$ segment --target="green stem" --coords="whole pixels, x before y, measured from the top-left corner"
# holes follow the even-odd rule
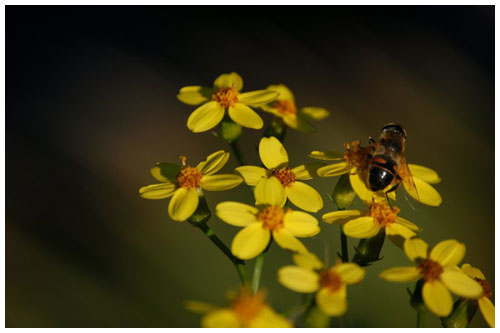
[[[425,327],[424,324],[424,312],[422,311],[417,311],[417,328],[421,328]]]
[[[253,275],[252,284],[252,291],[254,294],[258,291],[262,272],[265,255],[265,252],[262,252],[256,259]]]
[[[340,225],[340,229],[341,247],[341,258],[343,263],[349,262],[347,239],[347,238],[344,232],[343,231],[343,227],[344,226]]]
[[[233,152],[236,157],[238,161],[241,166],[247,165],[246,159],[244,157],[240,149],[238,144],[238,140],[235,140],[230,143],[231,149],[232,147]]]

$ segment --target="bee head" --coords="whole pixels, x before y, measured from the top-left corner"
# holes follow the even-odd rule
[[[402,126],[398,124],[394,123],[388,123],[390,124],[386,124],[382,129],[382,133],[387,132],[391,132],[396,133],[400,135],[406,140],[407,136],[406,132]]]

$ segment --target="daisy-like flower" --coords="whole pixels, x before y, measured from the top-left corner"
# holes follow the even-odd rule
[[[263,121],[259,115],[249,107],[257,107],[275,100],[279,93],[267,90],[261,90],[243,93],[239,92],[243,87],[243,81],[240,75],[234,73],[222,74],[215,80],[213,88],[197,86],[189,86],[181,88],[177,97],[181,102],[191,105],[202,105],[192,112],[187,121],[187,127],[195,133],[202,132],[209,130],[216,126],[223,118],[226,110],[228,110],[229,117],[236,123],[244,127],[259,129],[263,127]]]
[[[333,267],[327,268],[313,253],[305,253],[292,256],[296,266],[292,265],[283,267],[278,270],[278,279],[281,284],[290,289],[302,293],[316,293],[315,297],[316,303],[322,312],[330,316],[342,316],[347,310],[347,302],[346,285],[355,284],[359,284],[363,279],[366,271],[354,263],[343,263],[339,260]]]
[[[447,240],[439,242],[428,254],[428,245],[421,238],[414,237],[405,241],[404,246],[405,253],[409,259],[417,264],[417,266],[399,267],[386,270],[380,274],[380,278],[393,282],[411,282],[419,279],[423,279],[422,296],[424,302],[428,309],[438,316],[443,317],[447,316],[451,313],[453,305],[452,297],[450,291],[456,295],[468,298],[480,298],[484,290],[479,283],[462,272],[457,266],[463,258],[465,254],[465,245],[455,240]]]
[[[345,144],[345,152],[341,153],[329,151],[314,151],[309,154],[309,157],[321,160],[332,161],[342,161],[338,163],[324,166],[317,170],[318,175],[322,177],[331,177],[349,173],[351,185],[353,189],[361,200],[368,202],[385,200],[385,194],[381,191],[374,193],[368,188],[359,171],[365,167],[366,163],[368,150],[364,147],[360,147],[360,141],[353,141],[355,142]],[[442,203],[442,199],[440,195],[430,184],[440,183],[441,179],[434,170],[423,166],[412,164],[407,164],[408,168],[404,167],[401,163],[397,173],[402,179],[403,186],[408,194],[416,200],[424,204],[432,206],[438,206]],[[388,196],[395,200],[395,192],[389,192]]]
[[[318,107],[304,107],[297,110],[293,93],[285,85],[281,84],[279,85],[269,85],[266,89],[271,91],[275,91],[279,93],[278,98],[273,102],[264,105],[260,107],[265,111],[273,114],[277,117],[281,118],[287,126],[300,131],[308,133],[314,133],[314,127],[307,122],[306,117],[315,120],[321,120],[327,118],[330,114],[326,109]]]
[[[391,208],[388,204],[381,202],[372,202],[369,207],[369,211],[353,210],[343,210],[326,213],[322,217],[323,221],[327,223],[344,224],[343,231],[347,236],[360,239],[370,238],[378,234],[379,230],[383,228],[391,240],[395,241],[394,237],[400,236],[404,240],[416,236],[415,231],[420,231],[421,229],[413,223],[398,216],[399,210],[396,206]]]
[[[483,273],[478,268],[474,267],[467,263],[461,266],[461,270],[466,274],[481,284],[482,289],[482,293],[481,297],[477,300],[480,310],[484,318],[490,327],[495,327],[495,309],[494,305],[491,301],[492,293],[491,287],[489,281],[485,277]]]
[[[271,239],[271,234],[277,244],[282,248],[301,253],[307,252],[307,248],[295,237],[311,237],[317,234],[320,230],[317,219],[309,214],[299,211],[295,211],[289,208],[283,209],[283,200],[274,192],[261,192],[255,191],[256,200],[261,203],[255,207],[240,203],[231,201],[219,203],[216,207],[216,215],[222,220],[228,224],[244,228],[236,234],[232,242],[231,249],[232,253],[237,257],[244,260],[251,259],[263,252],[268,245]]]
[[[260,205],[258,198],[263,198],[262,193],[266,192],[273,193],[279,200],[280,207],[285,204],[287,198],[297,207],[306,211],[313,212],[319,211],[323,206],[323,201],[320,194],[312,187],[304,183],[296,180],[311,180],[316,173],[316,170],[323,164],[319,163],[311,163],[302,165],[292,168],[288,168],[288,155],[286,150],[279,140],[274,137],[262,138],[259,145],[259,152],[260,158],[265,168],[254,166],[244,166],[236,168],[236,171],[241,174],[247,185],[255,186],[256,203]]]
[[[225,165],[229,157],[229,153],[222,150],[209,155],[206,160],[193,167],[186,165],[186,157],[182,156],[180,157],[182,165],[167,163],[157,163],[151,170],[152,176],[162,183],[150,185],[140,188],[139,192],[142,197],[148,199],[164,199],[172,196],[168,208],[169,216],[175,221],[183,221],[189,218],[195,211],[198,206],[199,199],[198,196],[202,189],[210,191],[216,191],[227,190],[235,187],[243,181],[240,176],[233,174],[227,174],[213,175],[217,172]]]
[[[292,327],[291,322],[283,316],[273,310],[265,301],[265,293],[259,290],[255,295],[245,288],[243,288],[230,303],[228,307],[222,308],[218,308],[209,304],[205,304],[200,302],[187,302],[186,307],[194,312],[199,312],[205,314],[201,321],[201,326],[205,328],[288,328]]]

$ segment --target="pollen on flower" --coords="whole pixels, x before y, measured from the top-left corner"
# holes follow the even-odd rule
[[[257,217],[258,220],[262,222],[265,228],[272,231],[278,228],[282,227],[285,213],[281,207],[275,206],[269,206],[260,211]]]
[[[428,259],[425,259],[420,262],[418,268],[423,277],[425,281],[431,281],[436,279],[440,276],[443,271],[443,267],[438,263],[432,260]]]
[[[400,210],[395,206],[391,208],[388,204],[380,203],[373,202],[370,206],[369,216],[373,217],[377,223],[384,227],[389,224],[394,223]]]
[[[475,278],[476,281],[480,283],[483,289],[483,297],[485,297],[489,298],[492,296],[492,292],[491,287],[489,281],[485,280],[486,279]]]
[[[266,295],[263,291],[259,291],[255,294],[253,294],[248,291],[244,289],[239,294],[237,298],[232,302],[231,306],[234,311],[242,323],[248,323],[256,317],[259,313],[266,305],[264,301]]]
[[[225,88],[220,88],[214,95],[213,93],[212,99],[224,107],[227,108],[238,102],[238,92],[235,87],[223,87]]]
[[[352,142],[348,142],[344,144],[345,150],[343,157],[344,161],[351,167],[360,167],[365,161],[367,157],[367,151],[360,146],[360,141],[358,140]]]
[[[280,169],[273,169],[272,171],[272,175],[276,177],[281,183],[284,187],[292,186],[295,181],[296,177],[294,172],[289,168],[282,168]]]
[[[320,273],[320,279],[319,284],[320,282],[321,287],[330,289],[331,291],[335,291],[341,288],[343,283],[343,282],[339,274],[332,270],[326,270]]]
[[[198,168],[187,166],[185,166],[184,159],[183,163],[183,167],[176,177],[178,183],[180,187],[187,188],[193,188],[198,186],[202,178],[202,175]]]
[[[291,115],[296,114],[296,107],[294,103],[290,101],[286,100],[280,100],[275,102],[273,106],[274,106],[279,113],[283,115]]]

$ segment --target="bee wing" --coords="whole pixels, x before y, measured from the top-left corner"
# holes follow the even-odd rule
[[[420,198],[415,183],[411,174],[411,172],[405,157],[401,156],[400,164],[398,172],[398,176],[401,177],[403,185],[407,193],[417,201],[420,202]]]

